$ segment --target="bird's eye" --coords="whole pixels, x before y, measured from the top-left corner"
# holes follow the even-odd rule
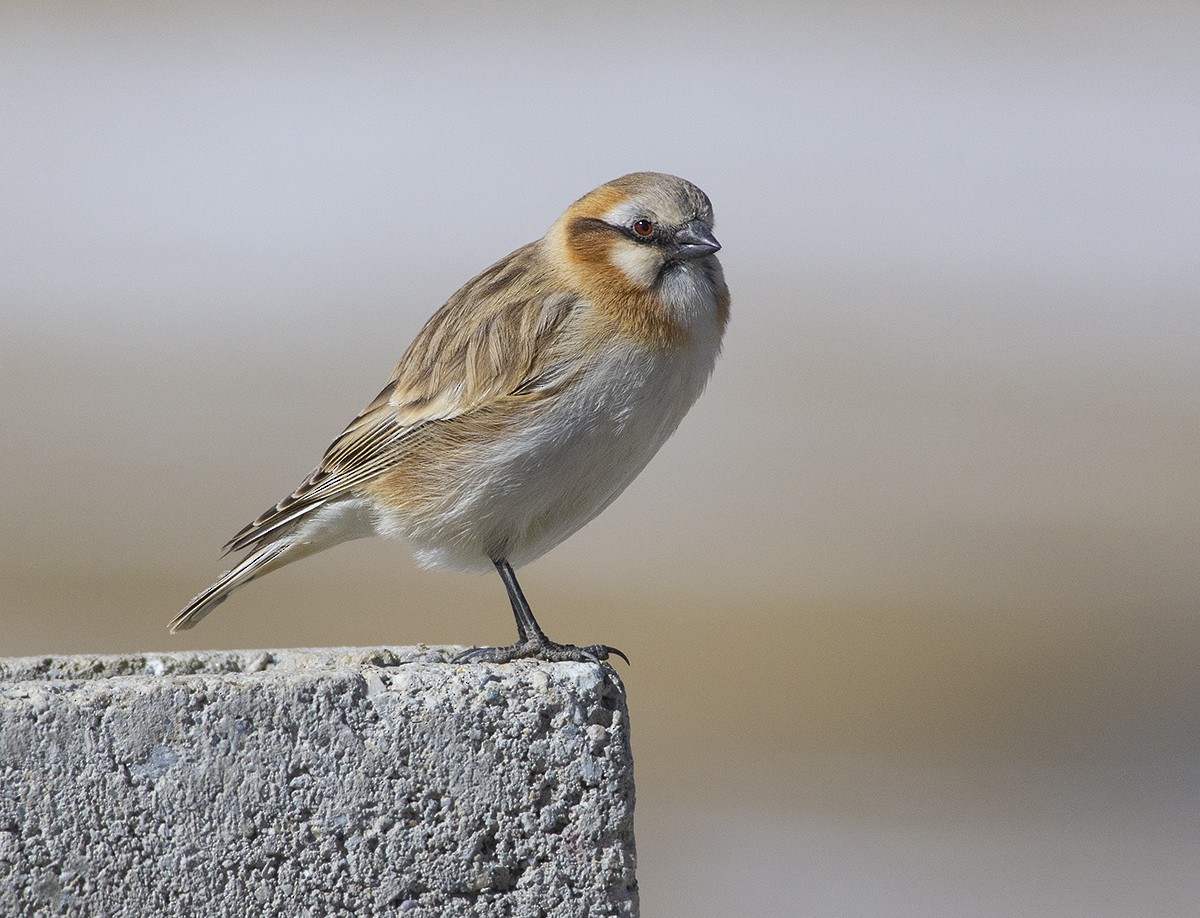
[[[653,234],[655,226],[650,220],[644,219],[639,219],[632,224],[632,228],[635,234],[641,237],[648,237]]]

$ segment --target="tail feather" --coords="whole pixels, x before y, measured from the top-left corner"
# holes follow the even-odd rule
[[[171,622],[170,633],[190,629],[236,590],[264,574],[345,541],[373,535],[376,531],[370,503],[362,498],[340,498],[308,507],[281,522],[272,523],[266,531],[256,533],[246,541],[252,546],[248,555],[190,602]],[[265,544],[258,540],[270,538]],[[290,528],[277,528],[289,524]],[[234,550],[242,546],[233,544]]]
[[[292,540],[285,537],[264,546],[253,552],[224,574],[214,583],[195,597],[171,622],[169,632],[174,633],[192,628],[226,599],[234,591],[259,576],[300,557],[308,552],[295,553],[295,557],[283,557],[294,544]]]

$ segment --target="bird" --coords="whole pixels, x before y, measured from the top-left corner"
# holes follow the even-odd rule
[[[730,297],[717,254],[712,205],[707,195],[689,181],[662,172],[634,172],[605,183],[573,202],[542,237],[515,250],[468,281],[425,323],[380,392],[330,445],[317,467],[292,493],[241,529],[225,546],[226,551],[248,554],[190,602],[170,623],[171,633],[192,628],[234,591],[272,571],[346,541],[374,535],[404,539],[420,567],[497,572],[504,583],[518,633],[512,646],[471,648],[456,661],[504,663],[520,659],[597,662],[625,654],[607,644],[566,645],[549,640],[533,614],[514,570],[540,557],[601,513],[645,467],[702,393],[715,366],[730,313]]]

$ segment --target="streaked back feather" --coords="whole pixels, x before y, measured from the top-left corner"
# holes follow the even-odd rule
[[[230,552],[262,546],[323,503],[344,495],[395,466],[429,423],[443,423],[506,395],[531,398],[550,393],[568,374],[580,351],[570,348],[571,336],[565,333],[578,298],[569,294],[544,292],[562,289],[551,282],[554,271],[535,242],[520,248],[464,285],[432,316],[408,348],[383,390],[330,445],[319,465],[295,491],[238,532],[225,547]]]

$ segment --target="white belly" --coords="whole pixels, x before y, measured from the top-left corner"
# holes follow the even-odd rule
[[[601,358],[574,385],[542,403],[542,411],[530,425],[481,450],[465,485],[432,525],[392,517],[379,520],[381,534],[402,534],[409,539],[421,566],[490,569],[492,558],[505,557],[516,566],[536,559],[591,520],[616,498],[657,452],[701,393],[712,370],[720,346],[716,331],[686,350],[669,353],[624,349]]]

